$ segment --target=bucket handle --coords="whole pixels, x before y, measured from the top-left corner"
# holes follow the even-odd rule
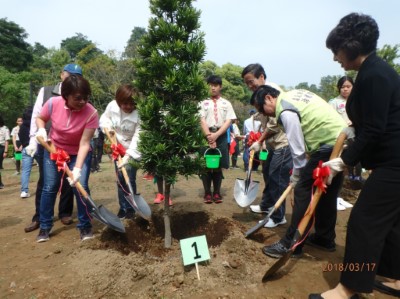
[[[217,148],[208,148],[204,153],[204,158],[206,154],[210,149],[217,150],[218,150],[220,158],[221,157],[222,157],[221,151]]]

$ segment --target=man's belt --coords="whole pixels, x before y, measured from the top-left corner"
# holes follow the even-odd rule
[[[214,127],[210,127],[209,130],[211,133],[214,133],[218,131],[219,129],[219,127],[212,126]]]

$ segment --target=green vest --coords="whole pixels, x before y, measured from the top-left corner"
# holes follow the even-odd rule
[[[279,96],[276,103],[276,116],[280,125],[282,125],[280,118],[281,113],[286,110],[296,112],[299,117],[302,131],[305,140],[306,152],[309,153],[313,153],[319,149],[322,145],[334,145],[338,136],[343,128],[347,126],[341,116],[323,99],[309,91],[300,89],[298,90],[292,90],[288,92],[282,92]]]

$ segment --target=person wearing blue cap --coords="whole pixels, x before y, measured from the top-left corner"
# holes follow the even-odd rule
[[[31,232],[39,228],[39,219],[40,201],[43,184],[43,154],[44,148],[36,142],[35,137],[37,130],[36,119],[40,114],[42,107],[51,97],[60,96],[61,94],[61,86],[63,81],[72,74],[82,76],[82,68],[76,64],[67,64],[62,68],[60,75],[61,81],[55,85],[42,87],[39,92],[33,109],[29,134],[30,138],[29,145],[23,149],[22,154],[26,161],[30,158],[32,162],[35,155],[39,168],[39,178],[35,198],[35,213],[30,224],[24,228],[25,232]],[[73,223],[71,215],[73,210],[73,191],[69,183],[67,182],[65,176],[62,187],[59,204],[59,218],[64,225],[69,225]],[[22,168],[27,167],[32,167],[32,163],[23,163]],[[46,126],[47,131],[51,128],[51,123]]]

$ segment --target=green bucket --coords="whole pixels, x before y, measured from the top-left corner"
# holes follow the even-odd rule
[[[265,161],[266,159],[267,161],[268,155],[268,150],[262,150],[259,154],[259,160]]]
[[[14,157],[16,161],[21,161],[22,159],[22,153],[20,152],[16,153],[18,152],[14,153]]]
[[[221,160],[222,155],[219,149],[218,148],[212,149],[213,148],[209,148],[205,151],[204,155],[206,162],[206,167],[212,169],[219,168],[220,158]],[[206,153],[210,150],[213,150],[214,152],[218,151],[218,154],[208,154]]]

